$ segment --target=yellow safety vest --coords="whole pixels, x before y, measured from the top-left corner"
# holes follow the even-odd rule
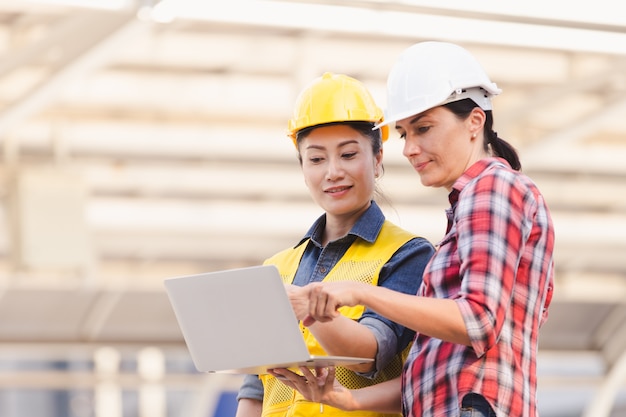
[[[375,242],[370,243],[361,239],[356,240],[325,278],[323,282],[342,281],[356,281],[377,285],[380,269],[401,246],[416,236],[400,228],[389,221],[385,221]],[[324,416],[341,416],[396,417],[400,415],[358,411],[354,412],[347,412],[326,405],[321,409],[320,404],[306,401],[301,394],[285,385],[269,374],[260,376],[264,386],[263,417],[289,417],[318,415],[322,411]],[[398,355],[373,379],[363,377],[348,369],[341,367],[336,367],[336,378],[341,384],[350,389],[355,389],[372,385],[395,378],[401,374],[402,365],[410,346],[407,346],[403,353]],[[285,283],[292,283],[301,258],[307,245],[306,242],[297,247],[285,250],[266,260],[265,264],[276,265]],[[300,324],[303,335],[310,352],[316,355],[325,354],[323,349],[308,329]],[[341,314],[354,320],[359,319],[365,310],[365,306],[340,307]]]

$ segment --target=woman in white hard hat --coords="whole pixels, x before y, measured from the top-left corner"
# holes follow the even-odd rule
[[[405,416],[499,416],[536,417],[537,413],[536,395],[537,389],[536,361],[539,328],[546,318],[552,295],[554,231],[548,207],[536,185],[523,174],[516,151],[493,131],[491,97],[500,93],[471,54],[460,46],[442,42],[423,42],[408,48],[394,65],[388,79],[388,115],[380,127],[393,123],[405,142],[403,153],[419,175],[423,185],[448,189],[447,229],[424,273],[423,282],[417,297],[351,282],[309,286],[310,315],[304,323],[333,321],[338,307],[363,304],[380,314],[417,331],[401,378],[361,390],[348,390],[332,383],[334,370],[319,369],[317,377],[305,369],[302,378],[285,370],[274,370],[276,374],[289,378],[288,384],[303,392],[307,398],[328,403],[344,409],[401,410]]]
[[[387,221],[375,200],[376,180],[382,173],[383,142],[388,136],[387,128],[374,129],[376,124],[383,122],[383,113],[362,83],[346,75],[326,73],[306,87],[299,95],[293,117],[289,123],[289,133],[296,147],[305,182],[313,199],[325,211],[299,242],[268,259],[265,263],[276,265],[293,295],[300,287],[312,282],[353,281],[410,294],[417,293],[425,266],[435,250],[430,242]],[[403,359],[414,336],[414,332],[362,306],[342,309],[342,317],[330,323],[318,323],[309,327],[301,326],[310,353],[371,358],[374,362],[336,369],[337,378],[348,388],[360,388],[398,377],[401,373]],[[246,376],[238,395],[237,416],[306,416],[320,414],[320,404],[311,402],[270,375]],[[345,416],[351,413],[331,407],[322,407],[325,416]],[[359,416],[392,416],[398,413],[360,412]],[[297,318],[304,318],[309,310],[294,308]]]

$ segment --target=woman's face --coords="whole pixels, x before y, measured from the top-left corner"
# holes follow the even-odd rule
[[[334,216],[350,216],[358,214],[367,209],[373,196],[375,188],[375,178],[380,173],[382,161],[382,151],[377,155],[373,154],[370,139],[347,125],[329,125],[313,129],[299,144],[299,149],[302,160],[302,166],[305,182],[314,200],[328,214]]]
[[[464,171],[481,157],[482,149],[482,136],[477,134],[482,126],[479,113],[477,120],[474,109],[468,119],[462,120],[445,107],[440,106],[396,122],[396,129],[405,142],[403,150],[403,154],[408,160],[420,176],[423,186],[443,187],[450,191],[455,181],[462,175]]]

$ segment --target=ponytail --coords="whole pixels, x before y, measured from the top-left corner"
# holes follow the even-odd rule
[[[485,136],[483,145],[485,151],[489,151],[490,146],[494,156],[505,159],[514,170],[521,171],[521,163],[517,152],[513,146],[503,139],[501,139],[493,129],[493,115],[491,110],[484,110],[486,117],[484,126]],[[479,107],[471,98],[465,99],[445,104],[444,106],[454,113],[459,118],[464,119],[468,117],[473,108]]]
[[[512,169],[519,171],[521,170],[521,163],[517,152],[512,145],[503,139],[499,138],[496,131],[493,130],[493,118],[492,111],[485,111],[487,118],[485,124],[486,140],[484,143],[485,150],[488,150],[488,147],[491,146],[492,153],[496,156],[507,160]]]

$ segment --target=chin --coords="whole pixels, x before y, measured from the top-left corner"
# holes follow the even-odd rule
[[[439,183],[434,181],[430,181],[427,179],[422,178],[421,181],[422,185],[426,187],[435,188],[442,188],[443,186],[443,185]]]
[[[427,187],[429,187],[433,186],[432,180],[431,182],[428,178],[429,177],[421,176],[420,177],[421,184]]]

